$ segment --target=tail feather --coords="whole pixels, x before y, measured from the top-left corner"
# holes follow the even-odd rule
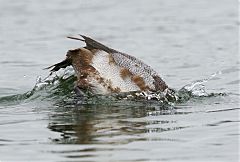
[[[115,53],[119,52],[115,50],[108,47],[89,37],[82,35],[80,35],[83,39],[75,37],[69,36],[66,38],[82,41],[86,43],[86,47],[83,48],[91,49],[89,50],[94,49],[102,50],[108,53]],[[52,69],[49,71],[53,72],[57,71],[62,68],[66,68],[66,67],[71,65],[71,63],[70,59],[66,58],[68,59],[63,60],[63,61],[53,65],[46,68],[44,69]]]
[[[82,41],[86,43],[86,47],[84,48],[91,49],[97,49],[102,50],[109,53],[116,53],[117,51],[108,47],[93,39],[89,37],[79,34],[83,39],[75,37],[70,36],[66,37],[70,39],[78,40]]]
[[[66,68],[66,67],[71,65],[71,62],[67,59],[63,60],[63,61],[53,65],[46,68],[44,69],[52,69],[49,71],[53,72],[57,71],[62,68]]]

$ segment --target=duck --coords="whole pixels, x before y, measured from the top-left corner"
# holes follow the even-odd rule
[[[111,48],[89,37],[81,34],[81,38],[69,36],[67,38],[76,40],[84,42],[86,45],[83,47],[68,50],[66,54],[66,58],[62,61],[51,66],[47,67],[51,73],[56,72],[61,69],[72,65],[77,79],[75,85],[75,91],[79,93],[86,92],[87,91],[93,94],[103,94],[101,95],[116,93],[127,92],[140,91],[163,92],[168,89],[168,86],[156,71],[148,65],[139,59],[133,56],[119,51]]]

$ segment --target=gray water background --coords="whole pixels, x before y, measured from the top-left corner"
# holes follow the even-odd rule
[[[239,71],[238,30],[239,26],[238,15],[238,2],[233,0],[137,0],[125,1],[113,0],[109,1],[97,0],[82,1],[46,0],[0,0],[0,97],[24,93],[32,89],[35,85],[37,76],[45,77],[50,73],[42,69],[63,59],[67,50],[84,45],[77,41],[68,40],[64,37],[71,35],[84,34],[92,37],[115,49],[134,55],[153,67],[171,87],[178,89],[196,80],[207,78],[218,71],[220,73],[205,85],[207,92],[227,94],[211,97],[193,98],[186,102],[175,106],[174,110],[165,111],[152,109],[150,107],[134,105],[128,106],[85,105],[79,106],[55,105],[52,99],[36,99],[29,102],[23,101],[18,104],[8,103],[0,104],[0,161],[125,161],[224,161],[239,162],[239,82]]]

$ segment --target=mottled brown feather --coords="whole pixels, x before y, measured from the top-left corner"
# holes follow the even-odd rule
[[[122,68],[120,71],[120,75],[122,79],[126,79],[127,77],[131,77],[133,74],[126,68]]]
[[[109,64],[112,65],[110,64],[116,65],[116,63],[112,55],[110,54],[108,55],[109,59]]]
[[[118,87],[113,87],[112,85],[112,81],[108,79],[106,80],[103,78],[98,74],[94,76],[96,77],[95,78],[98,82],[100,84],[104,87],[108,89],[109,92],[113,93],[117,93],[121,92],[121,89]]]
[[[117,87],[113,89],[112,92],[117,93],[121,92],[121,89],[118,87]]]
[[[88,64],[92,63],[93,54],[90,50],[83,48],[79,48],[74,50],[69,50],[67,54],[67,57],[72,60],[72,62],[78,63],[75,65],[79,66],[90,65]]]
[[[146,85],[144,79],[138,75],[136,75],[131,78],[134,83],[140,88],[140,90],[144,91],[145,90],[149,87],[147,86]]]

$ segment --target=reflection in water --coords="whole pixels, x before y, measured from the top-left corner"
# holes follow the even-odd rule
[[[187,0],[173,1],[160,0],[146,1],[142,0],[121,1],[117,0],[107,1],[88,0],[72,1],[57,0],[45,1],[40,0],[32,1],[24,1],[2,0],[0,7],[0,28],[1,35],[0,64],[5,66],[1,69],[0,90],[0,161],[82,161],[86,162],[107,161],[129,162],[170,161],[239,161],[239,90],[238,86],[239,80],[238,41],[237,35],[239,26],[237,10],[237,4],[227,0],[213,0],[191,1]],[[29,93],[21,94],[33,86],[33,78],[37,75],[47,76],[47,72],[42,71],[41,69],[64,57],[66,50],[80,46],[79,42],[64,40],[65,36],[79,33],[90,35],[117,49],[130,53],[154,67],[162,76],[172,88],[180,88],[189,83],[185,88],[189,90],[195,90],[194,93],[182,93],[182,99],[189,102],[180,102],[185,106],[167,110],[149,104],[131,103],[121,103],[107,104],[100,99],[101,103],[86,103],[76,106],[72,104],[64,103],[54,107],[55,102],[72,99],[73,78],[69,78],[63,83],[64,78],[50,79],[42,82],[38,81],[35,88]],[[201,79],[218,70],[219,75],[191,83],[197,79]],[[201,83],[205,84],[208,79],[205,92]],[[16,93],[21,93],[20,95],[8,96]],[[221,93],[226,95],[214,95],[217,93]],[[200,88],[193,88],[198,84]]]
[[[89,105],[79,106],[67,108],[68,107],[60,107],[56,108],[54,113],[50,115],[50,122],[48,127],[53,131],[60,132],[62,137],[58,139],[53,139],[53,141],[57,143],[74,144],[124,144],[128,143],[132,141],[147,140],[145,137],[138,135],[154,132],[160,132],[181,129],[185,127],[160,127],[159,126],[170,123],[175,123],[175,121],[167,120],[145,120],[144,117],[149,116],[178,114],[174,109],[168,110],[155,110],[151,107],[115,106]],[[155,125],[157,123],[158,127],[147,127],[150,125]]]

